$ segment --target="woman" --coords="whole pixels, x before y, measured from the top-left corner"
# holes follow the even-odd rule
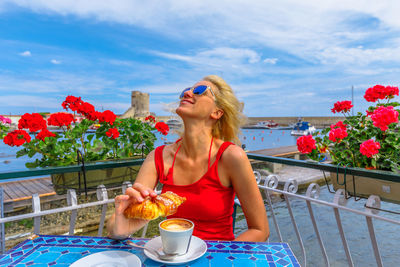
[[[134,185],[126,190],[126,194],[115,197],[115,212],[109,221],[107,226],[111,237],[116,238],[125,238],[145,225],[147,221],[139,219],[126,219],[122,213],[130,203],[142,202],[145,196],[156,197],[154,190],[158,182],[163,183],[163,192],[171,191],[188,199],[179,207],[177,213],[170,217],[187,218],[195,223],[193,235],[209,240],[265,241],[269,235],[268,221],[262,198],[257,186],[253,171],[246,154],[243,149],[229,141],[239,142],[237,136],[243,116],[241,112],[242,106],[235,96],[229,85],[221,78],[211,74],[190,88],[184,89],[180,96],[181,100],[176,112],[182,119],[184,124],[184,131],[180,139],[174,144],[158,147],[148,155],[139,172]],[[240,201],[249,229],[235,238],[233,234],[232,217],[235,193]]]

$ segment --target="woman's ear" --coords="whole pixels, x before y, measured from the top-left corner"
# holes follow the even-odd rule
[[[220,119],[222,117],[224,113],[222,109],[218,109],[218,108],[211,114],[211,118],[215,119],[216,120]]]

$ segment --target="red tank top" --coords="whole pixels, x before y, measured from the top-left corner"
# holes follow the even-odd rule
[[[175,158],[171,167],[168,171],[167,175],[164,174],[163,150],[166,145],[155,148],[155,163],[158,175],[159,182],[163,184],[162,192],[171,191],[187,199],[178,209],[177,213],[168,217],[182,218],[186,218],[194,222],[195,225],[193,235],[205,240],[232,240],[235,238],[233,232],[233,211],[235,194],[232,187],[226,187],[221,184],[218,174],[218,163],[225,149],[233,143],[229,142],[224,142],[219,149],[217,153],[216,160],[208,170],[199,180],[192,184],[188,185],[175,185],[173,179],[173,169]]]

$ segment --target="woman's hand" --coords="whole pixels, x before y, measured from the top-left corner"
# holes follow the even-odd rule
[[[131,187],[127,189],[124,195],[120,195],[115,198],[115,211],[107,223],[107,229],[110,237],[116,239],[124,239],[144,226],[149,221],[141,219],[127,219],[123,213],[128,206],[132,203],[141,203],[146,196],[156,197],[157,195],[152,188],[155,188],[157,181],[157,173],[154,162],[154,149],[148,155],[142,165],[136,178],[135,184]]]
[[[157,193],[152,189],[141,184],[136,182],[134,185],[126,190],[125,195],[127,195],[132,199],[132,203],[139,203],[143,202],[144,198],[148,196],[152,197],[156,197],[157,195]],[[127,207],[126,205],[125,210]]]
[[[141,219],[129,219],[125,217],[124,212],[127,207],[132,203],[139,203],[143,202],[144,198],[148,196],[154,197],[158,195],[151,188],[147,188],[139,183],[135,183],[133,186],[127,189],[125,195],[120,195],[115,198],[115,212],[108,222],[107,227],[109,234],[111,238],[119,239],[123,239],[128,237],[132,233],[137,231],[143,227],[149,221]]]

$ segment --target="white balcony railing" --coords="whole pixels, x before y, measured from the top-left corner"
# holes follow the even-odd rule
[[[365,222],[368,230],[363,233],[363,241],[371,244],[371,251],[363,251],[362,253],[369,254],[373,253],[375,261],[372,265],[383,266],[382,258],[375,233],[374,220],[381,221],[397,227],[400,223],[398,219],[379,215],[380,199],[376,196],[370,196],[363,210],[346,207],[347,199],[343,190],[336,191],[331,202],[319,199],[320,187],[314,183],[309,186],[304,194],[299,194],[296,180],[288,180],[284,186],[283,190],[277,189],[278,180],[275,174],[264,178],[257,172],[255,172],[258,185],[264,196],[270,222],[271,236],[278,240],[268,240],[271,241],[288,242],[290,246],[298,248],[297,256],[303,267],[308,265],[315,266],[309,259],[317,256],[327,266],[341,266],[345,265],[355,266],[350,247],[346,237],[355,228],[344,230],[349,227],[344,227],[341,212],[349,213],[360,218],[353,227],[358,228]],[[107,189],[101,185],[97,188],[97,201],[78,205],[75,190],[69,190],[67,196],[68,206],[49,210],[41,210],[39,197],[36,193],[32,197],[32,212],[5,218],[0,218],[1,241],[1,252],[5,251],[5,240],[4,223],[32,218],[34,222],[34,234],[40,234],[40,222],[42,216],[67,211],[71,211],[70,217],[69,234],[74,235],[78,209],[96,206],[102,206],[101,216],[99,221],[98,236],[102,236],[108,203],[113,203],[115,199],[108,199]],[[326,222],[320,220],[315,210],[318,206],[318,212],[330,212],[334,214],[335,221],[334,225],[337,236],[340,240],[340,247],[329,247],[330,242],[324,239],[323,234],[326,230]],[[307,238],[318,242],[319,252],[307,251],[302,234],[303,229],[308,229]],[[283,197],[284,202],[273,203],[271,196],[278,194]],[[330,263],[330,254],[343,259],[340,263]],[[285,239],[282,233],[287,233],[291,227],[295,234]],[[131,183],[124,183],[122,187],[122,194],[129,187]],[[309,218],[312,223],[306,224],[304,219],[299,220],[300,216]],[[0,186],[1,211],[3,210],[2,191]],[[281,213],[283,204],[286,212]],[[280,221],[283,215],[287,219]],[[279,205],[279,216],[276,212]],[[400,252],[396,257],[400,260]],[[146,228],[142,235],[146,234]]]

